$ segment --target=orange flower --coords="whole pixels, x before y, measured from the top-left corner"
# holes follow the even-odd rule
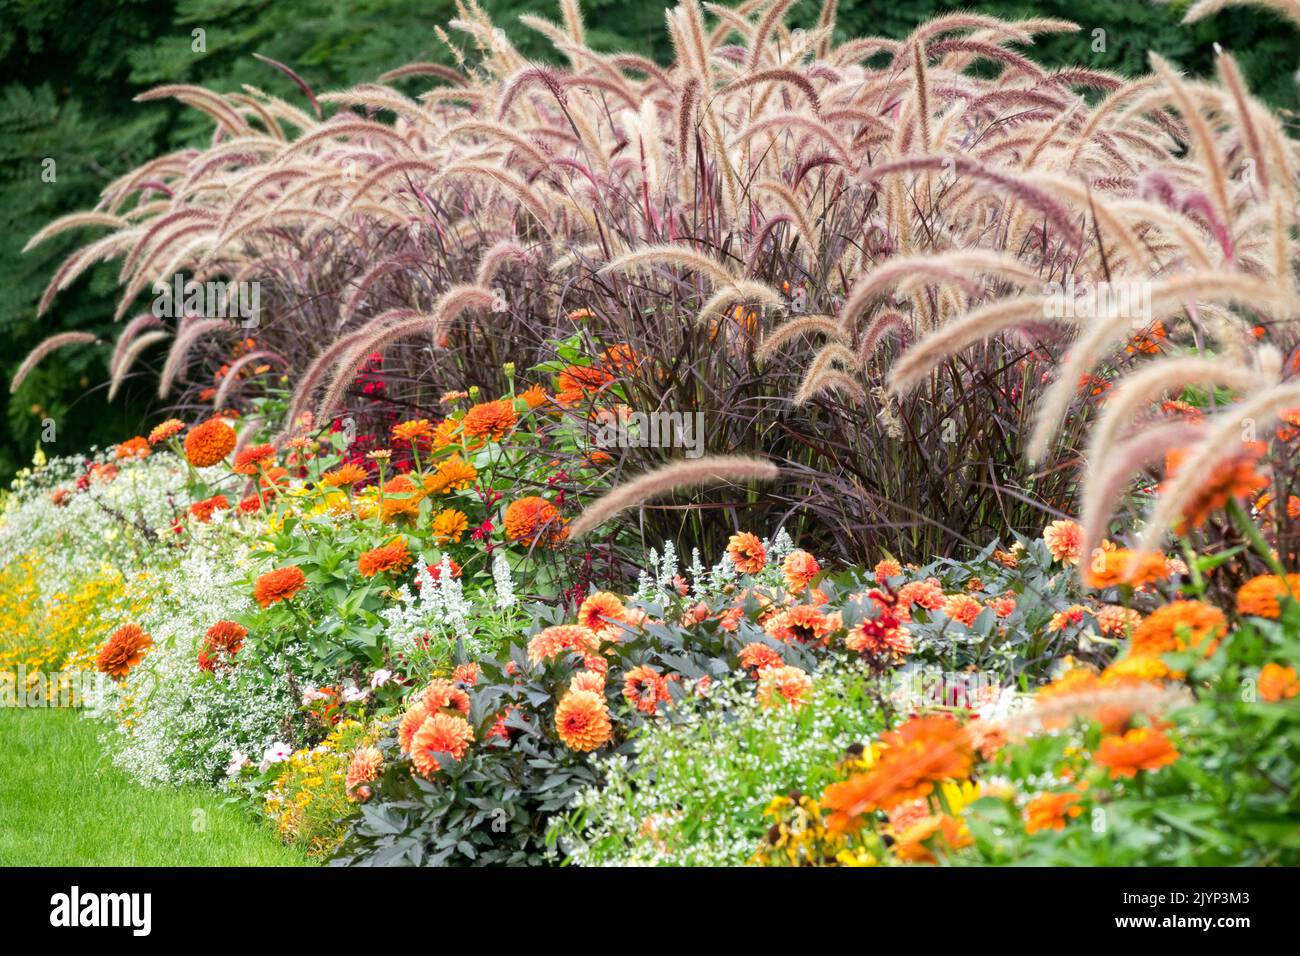
[[[1069,519],[1052,521],[1044,530],[1043,537],[1049,552],[1055,560],[1076,566],[1079,562],[1082,539],[1082,526]]]
[[[395,425],[391,428],[391,434],[394,441],[415,444],[422,442],[431,442],[434,435],[434,426],[426,419],[404,421]]]
[[[528,496],[512,502],[506,510],[504,520],[506,535],[512,541],[520,542],[530,546],[538,546],[544,544],[558,544],[567,534],[565,521],[551,504],[539,496]]]
[[[741,651],[739,657],[741,667],[747,670],[761,671],[767,668],[782,666],[784,662],[780,654],[774,649],[764,644],[757,642],[753,642],[746,645]]]
[[[183,431],[185,427],[184,422],[179,419],[173,418],[164,421],[153,428],[149,433],[148,440],[152,446],[169,440]]]
[[[1068,818],[1076,818],[1083,812],[1083,808],[1077,804],[1080,798],[1077,793],[1065,793],[1061,794],[1041,793],[1025,806],[1026,832],[1032,834],[1048,829],[1059,831],[1064,830]]]
[[[1237,593],[1237,611],[1239,615],[1264,617],[1275,620],[1281,618],[1281,600],[1289,596],[1300,600],[1300,574],[1289,574],[1284,579],[1276,575],[1261,575],[1253,578],[1241,586]]]
[[[465,717],[469,715],[471,702],[468,694],[453,682],[445,679],[434,679],[425,690],[421,699],[428,713],[433,714],[443,710],[455,710]]]
[[[605,698],[601,694],[587,690],[570,690],[560,701],[556,709],[555,722],[556,731],[565,745],[571,749],[580,752],[589,752],[597,749],[609,741],[612,735],[612,727]]]
[[[292,599],[307,583],[304,573],[300,567],[289,566],[268,572],[257,579],[254,590],[254,598],[262,608],[266,608],[281,601]]]
[[[569,689],[573,691],[588,691],[603,695],[605,687],[606,676],[598,671],[583,670],[574,675],[570,682]]]
[[[945,601],[942,610],[948,617],[970,627],[983,609],[979,601],[967,594],[956,594],[948,597]]]
[[[507,398],[474,405],[468,410],[460,424],[465,435],[476,438],[498,441],[516,425],[517,417],[512,401]]]
[[[758,674],[758,685],[756,689],[756,697],[763,708],[772,708],[787,702],[792,708],[799,709],[806,701],[806,697],[812,688],[812,681],[810,676],[800,668],[791,665],[763,668]]]
[[[463,716],[437,713],[427,718],[413,737],[411,755],[416,771],[427,779],[431,778],[441,767],[436,755],[442,753],[447,754],[457,761],[462,759],[474,737],[472,728]]]
[[[969,776],[974,762],[974,755],[969,737],[957,722],[947,716],[912,717],[897,729],[881,735],[882,753],[870,770],[828,787],[823,795],[822,806],[834,811],[828,820],[828,827],[838,833],[859,827],[863,814],[879,809],[887,811],[900,804],[926,797],[932,792],[934,783],[951,779],[962,779]]]
[[[898,591],[898,604],[902,607],[918,606],[928,610],[936,610],[943,607],[947,600],[941,584],[937,578],[929,578],[924,581],[914,582],[903,585]]]
[[[333,470],[326,472],[321,479],[322,484],[328,487],[349,487],[367,479],[367,473],[364,468],[354,463],[346,463]]]
[[[345,789],[350,799],[355,799],[362,794],[357,793],[359,787],[376,781],[383,767],[383,755],[375,746],[363,746],[356,750],[350,763],[345,780]]]
[[[383,484],[380,511],[381,520],[387,523],[402,519],[415,519],[419,513],[420,493],[413,481],[407,475],[398,475]]]
[[[657,670],[647,665],[643,665],[632,668],[625,675],[622,692],[624,698],[639,711],[648,715],[656,715],[659,703],[670,703],[671,699],[667,680],[661,676]]]
[[[150,442],[139,435],[115,446],[115,457],[119,459],[145,459],[151,454]]]
[[[814,556],[805,550],[797,549],[786,556],[782,564],[782,572],[785,579],[786,586],[790,591],[801,593],[806,590],[821,569]]]
[[[1115,637],[1122,637],[1126,635],[1141,622],[1142,618],[1138,611],[1118,605],[1106,605],[1096,612],[1095,618],[1099,629],[1103,635]]]
[[[262,444],[243,449],[237,453],[232,470],[241,475],[255,475],[270,462],[274,462],[275,456],[275,447],[270,444]]]
[[[98,655],[96,665],[98,670],[117,679],[126,677],[130,670],[142,661],[145,651],[153,645],[152,638],[137,625],[130,623],[122,626],[115,630]]]
[[[220,620],[210,627],[206,633],[198,658],[200,670],[213,671],[219,666],[224,666],[231,663],[230,659],[234,657],[243,646],[243,641],[247,634],[247,629],[235,622]]]
[[[1257,686],[1260,698],[1267,702],[1278,702],[1291,699],[1300,694],[1300,680],[1297,680],[1297,673],[1294,667],[1284,667],[1276,663],[1267,663],[1259,672]]]
[[[1171,573],[1169,562],[1162,554],[1146,553],[1135,557],[1135,553],[1127,549],[1107,549],[1103,547],[1095,550],[1082,575],[1085,584],[1093,588],[1102,588],[1122,584],[1128,584],[1137,587],[1168,578]]]
[[[454,543],[459,543],[468,526],[468,519],[464,513],[455,509],[443,509],[436,514],[432,523],[432,531],[437,542],[441,544]]]
[[[583,601],[577,612],[578,624],[586,627],[598,634],[616,634],[621,630],[617,623],[624,620],[626,609],[621,599],[610,591],[600,591],[592,594]]]
[[[200,523],[206,523],[210,521],[212,516],[216,511],[229,509],[230,505],[225,495],[219,494],[206,499],[192,503],[187,512]]]
[[[879,561],[875,566],[873,570],[874,580],[878,583],[884,583],[888,578],[897,577],[902,574],[902,568],[900,564],[897,560],[890,558],[886,558]]]
[[[1202,480],[1195,495],[1183,510],[1183,520],[1173,529],[1180,535],[1185,533],[1188,524],[1196,528],[1201,527],[1212,512],[1223,507],[1233,498],[1245,499],[1256,491],[1268,486],[1268,479],[1255,470],[1256,463],[1268,450],[1264,442],[1245,442],[1240,451],[1218,464],[1211,473]],[[1187,449],[1172,449],[1166,453],[1166,484],[1174,477],[1187,455]]]
[[[527,405],[529,409],[535,409],[546,403],[549,399],[546,393],[540,385],[535,384],[519,395]]]
[[[1179,755],[1172,743],[1161,731],[1148,727],[1131,729],[1121,736],[1108,736],[1103,738],[1094,756],[1094,762],[1108,769],[1112,778],[1134,777],[1138,770],[1154,771],[1175,761]]]
[[[950,851],[972,846],[974,841],[969,829],[963,821],[946,814],[927,815],[916,823],[899,832],[895,831],[892,851],[899,860],[915,863],[935,863],[936,859],[929,845],[935,842]]]
[[[480,669],[478,664],[473,662],[469,662],[457,666],[453,671],[452,680],[472,687],[476,684],[480,673]]]
[[[810,605],[795,605],[769,618],[764,624],[764,630],[773,637],[783,642],[816,643],[824,643],[835,628],[832,619],[818,608]]]
[[[1207,657],[1213,654],[1227,627],[1226,617],[1218,608],[1200,601],[1186,600],[1172,602],[1153,612],[1135,628],[1131,640],[1130,653],[1135,656],[1155,656],[1174,651],[1183,651],[1193,647]]]
[[[761,540],[750,532],[739,532],[730,537],[727,548],[727,552],[737,570],[744,574],[756,574],[762,571],[766,562],[766,552]]]
[[[411,566],[413,559],[404,540],[399,537],[388,544],[363,552],[358,559],[358,569],[363,576],[372,577],[381,573],[400,574]]]
[[[234,449],[237,439],[234,431],[228,423],[219,418],[213,418],[193,428],[188,432],[184,444],[185,455],[192,466],[200,468],[212,466],[222,461]]]
[[[587,393],[596,392],[615,379],[611,374],[600,368],[571,365],[559,373],[556,382],[556,401],[562,405],[571,406],[582,400]]]
[[[403,715],[398,727],[398,742],[403,753],[410,753],[414,737],[416,733],[430,716],[430,712],[422,697],[414,701]]]
[[[1082,605],[1075,604],[1063,611],[1055,613],[1049,622],[1048,627],[1049,632],[1058,632],[1071,625],[1077,626],[1082,624],[1085,615],[1090,610]]]
[[[475,467],[462,459],[459,453],[454,453],[451,457],[440,463],[434,473],[425,478],[424,485],[426,493],[434,495],[467,489],[477,480],[478,474]]]
[[[552,659],[561,654],[575,651],[584,653],[597,651],[599,644],[599,637],[588,628],[580,625],[567,625],[561,624],[546,628],[529,640],[527,651],[530,660],[534,665]]]

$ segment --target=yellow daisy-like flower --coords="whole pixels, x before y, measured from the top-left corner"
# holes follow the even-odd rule
[[[466,515],[457,509],[443,509],[436,514],[432,523],[432,531],[439,544],[459,543],[468,526],[468,520]]]

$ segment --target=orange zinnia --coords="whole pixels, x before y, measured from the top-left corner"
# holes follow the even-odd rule
[[[478,474],[475,467],[462,459],[458,453],[454,453],[451,457],[440,463],[434,473],[424,479],[425,492],[432,495],[439,495],[447,492],[467,489],[477,480]]]
[[[182,432],[185,427],[184,422],[179,419],[172,418],[164,421],[153,428],[149,434],[148,440],[152,446],[167,441]]]
[[[396,442],[403,442],[412,444],[431,441],[434,435],[434,426],[426,419],[404,421],[395,425],[391,429],[392,438]]]
[[[535,384],[518,396],[523,399],[530,409],[535,409],[546,403],[549,399],[546,393],[540,385]]]
[[[281,601],[292,599],[307,584],[304,572],[298,566],[289,566],[268,572],[257,579],[254,590],[254,598],[262,608],[266,608]]]
[[[152,638],[137,625],[129,622],[115,630],[99,654],[97,660],[97,669],[117,679],[124,678],[142,659],[146,650],[153,645]]]
[[[571,365],[559,373],[556,382],[556,401],[562,405],[569,406],[581,401],[587,393],[596,392],[615,379],[611,374],[599,368]]]
[[[468,520],[465,514],[455,509],[443,509],[436,514],[432,522],[431,529],[438,544],[459,543],[464,533],[468,528]]]
[[[225,495],[217,494],[210,498],[194,502],[189,506],[188,513],[200,523],[206,523],[210,521],[212,516],[216,511],[229,509],[230,505]]]
[[[399,574],[409,568],[413,559],[403,538],[397,538],[388,544],[367,551],[361,554],[358,560],[358,569],[363,576],[372,577],[381,573],[394,573]]]
[[[737,570],[744,574],[756,574],[762,571],[766,562],[766,552],[761,540],[750,532],[739,532],[730,537],[727,547],[727,552]]]
[[[382,489],[382,497],[380,507],[380,518],[386,523],[408,518],[414,519],[419,513],[419,501],[421,496],[417,487],[407,475],[398,475],[385,483]]]
[[[507,398],[475,405],[468,410],[461,421],[461,426],[465,435],[476,438],[498,441],[516,425],[517,417],[512,401]]]
[[[568,534],[565,522],[552,504],[538,496],[528,496],[511,503],[505,512],[504,521],[506,534],[509,539],[531,546],[543,544],[557,544]]]
[[[1187,524],[1199,529],[1212,512],[1223,507],[1233,498],[1244,499],[1256,491],[1268,486],[1268,479],[1257,472],[1255,466],[1268,449],[1264,442],[1245,442],[1240,451],[1222,461],[1201,481],[1195,494],[1183,510],[1182,520],[1174,527],[1177,534],[1186,534]],[[1173,478],[1186,457],[1187,449],[1171,449],[1166,455],[1166,484]]]
[[[1077,804],[1080,798],[1077,793],[1067,793],[1059,794],[1043,793],[1031,800],[1025,807],[1026,833],[1033,834],[1047,829],[1059,831],[1064,830],[1068,818],[1077,818],[1084,809]]]
[[[1168,560],[1162,554],[1146,553],[1138,556],[1134,564],[1135,553],[1127,549],[1112,549],[1098,548],[1086,563],[1086,569],[1082,575],[1084,583],[1090,587],[1099,589],[1120,584],[1126,584],[1137,587],[1168,578],[1171,572]]]
[[[261,444],[241,450],[236,455],[232,470],[241,475],[255,475],[270,462],[274,462],[275,456],[275,447],[270,444]]]
[[[462,716],[436,712],[426,720],[412,738],[412,760],[417,772],[430,779],[441,767],[436,755],[443,752],[458,761],[462,759],[474,737],[472,728]]]
[[[194,466],[199,468],[212,466],[222,461],[234,449],[237,439],[233,428],[221,418],[213,418],[191,429],[185,439],[184,448],[187,459]]]
[[[1277,620],[1281,614],[1281,600],[1289,596],[1300,600],[1300,574],[1290,574],[1283,578],[1277,575],[1260,575],[1246,582],[1237,592],[1237,611],[1239,615],[1262,617]]]
[[[1103,738],[1094,756],[1094,761],[1099,765],[1107,768],[1113,778],[1134,777],[1138,770],[1154,771],[1175,761],[1179,755],[1175,747],[1161,731],[1148,727],[1131,729],[1122,736],[1108,736]]]
[[[1185,600],[1172,602],[1154,611],[1134,629],[1131,641],[1131,654],[1138,656],[1156,656],[1170,652],[1196,649],[1208,657],[1214,652],[1227,627],[1226,617],[1218,608],[1200,601]]]
[[[587,752],[595,750],[607,743],[613,734],[605,697],[591,690],[570,690],[561,700],[556,708],[555,723],[556,731],[565,745],[571,749],[580,752]]]
[[[114,452],[117,459],[143,459],[148,457],[151,452],[150,444],[144,437],[136,436],[115,446]]]
[[[363,481],[368,477],[365,469],[354,463],[346,463],[333,470],[326,472],[321,479],[322,484],[328,487],[348,487]]]
[[[1276,663],[1267,663],[1259,672],[1257,683],[1259,697],[1266,702],[1278,702],[1291,699],[1300,694],[1300,680],[1297,680],[1297,673],[1294,667],[1284,667]]]
[[[974,839],[965,823],[961,820],[947,814],[927,815],[915,824],[900,832],[894,834],[895,841],[891,851],[901,860],[914,863],[936,863],[934,854],[928,845],[932,842],[939,844],[949,851],[962,849],[973,845]]]

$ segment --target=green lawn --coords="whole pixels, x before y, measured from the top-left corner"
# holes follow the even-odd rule
[[[97,738],[101,726],[71,710],[0,708],[0,865],[191,866],[226,865],[286,866],[306,864],[301,853],[280,843],[275,833],[211,791],[142,788],[119,771],[104,756]]]

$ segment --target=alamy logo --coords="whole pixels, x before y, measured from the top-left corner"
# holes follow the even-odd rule
[[[625,412],[621,414],[604,408],[595,415],[594,443],[601,448],[683,448],[687,459],[699,458],[703,453],[704,424],[702,412]]]
[[[135,937],[148,936],[151,930],[151,893],[81,893],[78,886],[74,885],[69,893],[58,893],[51,897],[50,925],[56,927],[131,927]]]
[[[239,282],[208,281],[204,284],[195,280],[186,281],[183,273],[176,273],[170,285],[163,281],[156,282],[152,289],[155,297],[152,308],[154,317],[175,319],[187,316],[199,316],[205,318],[241,318],[242,328],[258,327],[260,311],[260,285],[259,281]]]
[[[1152,283],[1140,280],[1112,282],[1102,281],[1096,283],[1082,282],[1076,284],[1072,276],[1063,283],[1051,282],[1045,288],[1044,314],[1045,318],[1084,319],[1103,318],[1109,315],[1125,317],[1151,324],[1152,319]]]

